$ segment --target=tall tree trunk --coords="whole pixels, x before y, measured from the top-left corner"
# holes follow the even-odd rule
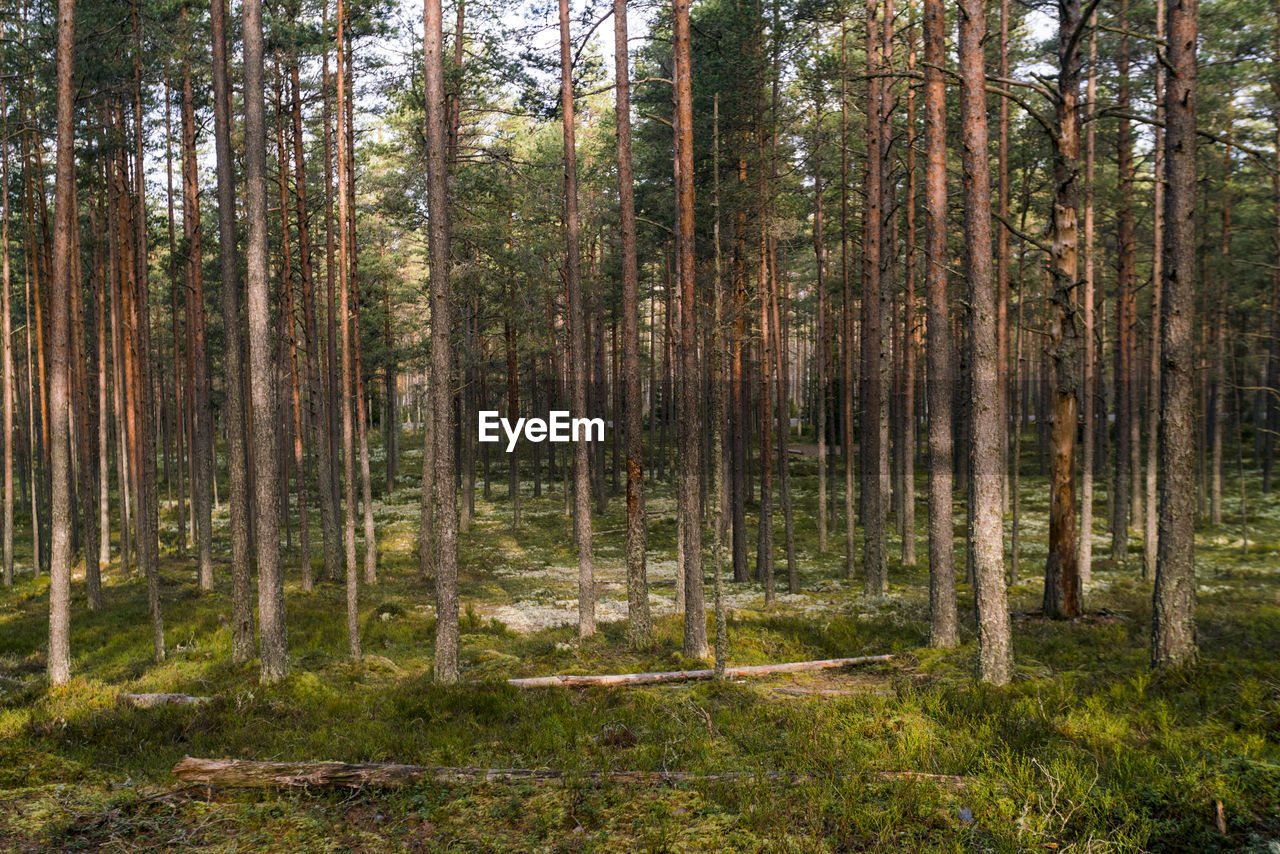
[[[899,522],[902,544],[902,565],[911,568],[916,564],[915,529],[915,412],[917,345],[916,322],[916,181],[916,90],[909,87],[906,102],[906,126],[907,142],[906,163],[907,181],[903,316],[901,394],[898,454],[900,459]],[[916,13],[915,0],[908,0],[909,25],[907,30],[908,48],[907,63],[909,73],[916,69]],[[999,305],[1001,316],[1004,307],[1002,301]]]
[[[345,221],[348,234],[348,272],[350,293],[351,327],[354,360],[353,365],[352,392],[355,400],[356,449],[358,453],[364,540],[364,555],[363,570],[364,582],[371,585],[376,583],[377,551],[376,531],[372,508],[371,475],[368,442],[369,417],[367,412],[368,400],[363,362],[359,316],[358,256],[359,248],[357,236],[354,101],[354,64],[352,39],[348,31],[346,49],[346,75],[347,95],[344,100],[346,131],[346,172],[348,216]]]
[[[723,277],[720,232],[721,201],[720,194],[720,140],[719,91],[713,97],[713,228],[715,281],[713,287],[712,344],[714,362],[712,370],[711,403],[712,422],[718,431],[726,427],[726,406],[724,381],[729,372],[729,355],[725,343],[723,311]],[[723,539],[725,531],[724,518],[728,495],[725,488],[724,444],[715,437],[711,446],[712,488],[714,496],[713,545],[715,642],[715,670],[717,677],[723,677],[728,655],[727,621],[723,593]]]
[[[1147,416],[1147,452],[1145,485],[1146,501],[1143,578],[1152,577],[1156,571],[1159,538],[1157,489],[1160,470],[1158,462],[1158,438],[1161,401],[1161,352],[1162,342],[1161,319],[1163,310],[1165,238],[1164,234],[1166,173],[1165,158],[1165,62],[1157,61],[1155,65],[1155,83],[1156,125],[1154,131],[1154,168],[1152,294],[1152,316],[1149,364]],[[1166,0],[1156,0],[1156,26],[1158,39],[1164,39],[1166,32]]]
[[[450,268],[450,194],[447,169],[442,18],[440,0],[424,0],[425,103],[427,118],[427,147],[431,313],[431,383],[433,431],[435,512],[433,521],[436,547],[436,623],[435,680],[448,684],[458,680],[458,618],[457,585],[458,525],[454,476],[453,415],[451,383],[454,372],[449,276]]]
[[[338,319],[340,324],[341,362],[338,396],[340,400],[344,502],[343,540],[345,557],[348,651],[351,658],[357,661],[361,656],[358,607],[358,574],[356,550],[356,496],[353,398],[354,390],[352,339],[353,310],[351,305],[349,229],[346,224],[350,215],[347,175],[347,131],[345,113],[346,84],[345,63],[345,6],[343,0],[336,0],[336,96],[335,107],[336,133],[337,197],[336,230],[338,243],[337,266]]]
[[[108,158],[104,168],[104,179],[107,185],[107,205],[106,210],[108,241],[108,276],[106,284],[109,292],[110,312],[112,379],[112,407],[115,419],[117,490],[121,515],[120,538],[120,562],[122,571],[126,574],[130,573],[132,489],[126,441],[124,395],[124,328],[120,303],[121,243],[119,210],[122,206],[116,177],[117,163],[116,158]],[[34,407],[29,405],[29,433],[31,437],[33,465],[35,457],[35,438],[34,423],[30,421]],[[28,321],[28,402],[32,403],[30,384],[31,363],[30,342],[30,325]],[[115,106],[105,108],[104,124],[109,123],[114,128]],[[39,553],[39,526],[33,516],[34,552]]]
[[[854,579],[856,568],[856,483],[854,473],[853,431],[854,408],[854,306],[849,269],[849,180],[847,27],[842,21],[841,30],[841,186],[840,198],[842,319],[841,448],[844,464],[845,498],[845,575],[848,580]],[[941,63],[941,52],[937,60]]]
[[[961,122],[964,204],[972,363],[971,414],[972,529],[980,679],[997,685],[1010,680],[1012,653],[1003,561],[1002,500],[1004,471],[1003,442],[1005,427],[1000,421],[1002,389],[998,388],[999,358],[996,290],[992,275],[990,186],[983,41],[986,29],[983,0],[961,0],[959,30],[959,64],[961,79]]]
[[[775,272],[771,276],[773,284],[770,288],[770,327],[772,332],[777,374],[777,402],[780,496],[784,520],[784,535],[787,564],[788,592],[794,594],[799,592],[798,568],[796,564],[790,481],[788,439],[790,424],[789,385],[789,367],[787,353],[787,338],[782,323],[783,312],[779,292],[783,280]],[[770,254],[776,257],[776,249]]]
[[[183,226],[186,251],[186,323],[191,344],[189,358],[192,367],[190,400],[194,428],[190,453],[195,457],[195,505],[192,509],[197,531],[198,577],[200,588],[206,591],[213,589],[212,518],[213,438],[208,365],[205,344],[205,309],[203,267],[194,104],[194,89],[189,64],[184,67],[182,102],[183,194]]]
[[[164,87],[165,95],[165,148],[167,203],[167,225],[169,249],[168,272],[171,288],[171,319],[174,398],[173,431],[176,435],[175,471],[178,479],[177,494],[177,515],[180,548],[184,553],[194,538],[188,539],[186,489],[188,485],[194,492],[195,484],[189,480],[184,485],[184,463],[190,456],[188,422],[189,397],[183,394],[183,369],[179,331],[179,294],[178,257],[175,222],[171,117],[172,109],[170,83],[166,78]],[[174,492],[168,469],[168,453],[166,440],[165,462],[167,483],[170,499]],[[193,534],[195,522],[194,515],[191,520]]]
[[[138,1],[133,0],[131,7],[134,58],[133,67],[133,193],[136,199],[132,223],[134,231],[134,355],[136,359],[136,404],[138,425],[138,504],[135,519],[139,561],[148,579],[148,600],[152,617],[153,641],[157,661],[164,658],[163,624],[160,612],[159,579],[158,499],[154,425],[150,311],[144,164],[144,143],[142,75],[142,36]]]
[[[336,578],[340,563],[340,535],[338,529],[336,488],[332,478],[333,470],[328,439],[329,401],[321,371],[321,341],[318,334],[311,255],[310,217],[306,199],[306,174],[298,62],[295,56],[290,69],[290,84],[295,184],[295,206],[298,225],[300,273],[302,287],[304,335],[308,380],[308,423],[311,435],[311,444],[318,457],[317,474],[325,571],[326,577]]]
[[[735,212],[734,238],[733,290],[730,311],[733,321],[730,348],[730,396],[731,423],[730,499],[733,581],[744,584],[749,579],[745,506],[748,496],[747,472],[749,455],[747,448],[749,392],[745,385],[746,287],[746,240],[747,212],[745,204],[739,203]],[[737,161],[737,185],[741,191],[747,185],[747,166],[745,156],[740,154]]]
[[[626,498],[626,546],[629,642],[636,648],[647,647],[652,641],[652,624],[648,599],[645,547],[646,534],[641,441],[643,429],[643,418],[640,379],[638,270],[631,141],[627,0],[614,0],[614,27],[617,131],[616,148],[619,190],[620,242],[622,272],[623,368],[624,395],[623,410],[627,475]]]
[[[571,403],[572,417],[586,417],[588,360],[586,324],[581,285],[577,175],[572,69],[572,49],[568,0],[559,0],[559,11],[565,212],[566,257],[565,272],[568,292],[572,397]],[[574,538],[577,546],[579,577],[579,637],[587,637],[595,633],[595,601],[590,492],[590,453],[587,442],[574,442]]]
[[[689,0],[673,0],[673,55],[675,102],[674,106],[676,214],[676,263],[681,309],[681,372],[679,458],[680,527],[683,533],[685,596],[683,652],[688,658],[703,659],[708,653],[703,587],[702,550],[702,531],[700,513],[701,458],[699,452],[699,408],[700,389],[695,292],[694,169],[692,113],[692,65],[690,35]]]
[[[226,57],[226,0],[211,0],[211,25],[214,103],[216,172],[219,222],[219,251],[221,278],[221,307],[225,340],[225,373],[224,377],[226,448],[230,493],[230,526],[232,573],[232,655],[235,663],[252,659],[255,650],[250,567],[250,504],[247,449],[247,430],[244,394],[244,352],[241,333],[238,257],[236,242],[236,193],[234,183],[235,168],[231,146],[231,100]]]
[[[817,444],[817,524],[819,553],[826,553],[828,546],[828,453],[827,438],[828,418],[827,409],[829,380],[828,343],[828,301],[826,273],[826,251],[824,235],[823,202],[824,187],[820,160],[821,150],[821,124],[823,105],[820,101],[815,103],[814,134],[811,157],[813,167],[814,197],[813,229],[812,233],[815,256],[815,289],[817,293],[815,343],[816,382],[815,397],[815,436]]]
[[[1077,180],[1080,167],[1080,120],[1078,112],[1080,74],[1079,39],[1084,26],[1080,0],[1064,0],[1059,6],[1058,80],[1053,148],[1054,193],[1051,220],[1054,287],[1051,303],[1049,355],[1054,367],[1053,407],[1051,427],[1049,552],[1046,560],[1043,613],[1060,618],[1073,618],[1082,614],[1082,595],[1079,565],[1075,495],[1075,449],[1079,392],[1079,333],[1075,322],[1079,264],[1077,214]]]
[[[334,485],[334,502],[335,514],[339,509],[340,458],[341,426],[339,394],[342,385],[338,367],[337,271],[335,253],[336,248],[334,226],[334,131],[332,101],[334,94],[327,47],[322,57],[322,109],[323,169],[325,193],[324,218],[325,228],[326,280],[326,332],[325,341],[327,397],[330,402],[329,421],[326,426],[331,468],[330,480]],[[328,2],[322,4],[324,25],[328,29]]]
[[[1168,79],[1165,97],[1167,193],[1165,199],[1165,220],[1169,233],[1164,245],[1164,298],[1161,317],[1161,389],[1159,431],[1161,481],[1158,550],[1153,601],[1152,662],[1155,667],[1181,667],[1196,660],[1194,551],[1193,424],[1195,270],[1196,130],[1196,64],[1198,0],[1168,0]]]
[[[3,471],[3,529],[0,546],[3,550],[3,584],[10,587],[14,580],[13,540],[14,508],[14,445],[17,437],[14,428],[15,383],[11,319],[11,280],[9,214],[9,181],[8,116],[4,84],[0,81],[0,114],[3,118],[4,127],[0,137],[0,184],[5,190],[0,196],[0,260],[2,266],[0,300],[0,337],[2,341],[2,379],[4,448]],[[0,24],[0,38],[3,38],[3,24]]]
[[[1231,106],[1228,102],[1224,119],[1226,127],[1226,144],[1223,154],[1223,185],[1221,193],[1221,215],[1222,221],[1220,251],[1221,264],[1217,279],[1216,304],[1214,310],[1213,355],[1211,405],[1206,414],[1211,437],[1210,504],[1210,524],[1218,525],[1222,523],[1223,451],[1223,437],[1227,424],[1225,398],[1227,390],[1227,319],[1226,306],[1229,295],[1227,280],[1229,274],[1232,219],[1231,178],[1232,164],[1231,143]]]
[[[1010,504],[1009,437],[1008,427],[1011,390],[1009,379],[1010,351],[1010,333],[1008,320],[1009,290],[1009,256],[1008,229],[1005,225],[1010,221],[1009,132],[1010,100],[1001,96],[998,100],[998,179],[997,196],[998,214],[1001,225],[996,229],[995,258],[996,264],[998,347],[999,353],[998,380],[1001,408],[1000,419],[1005,428],[1002,432],[1004,469],[1003,508],[1008,511]],[[1003,79],[1010,79],[1010,0],[1000,0],[1000,18],[998,74]],[[1014,458],[1012,465],[1017,466],[1018,461]]]
[[[770,206],[767,200],[770,189],[766,183],[764,168],[764,111],[762,107],[758,112],[757,139],[757,195],[761,208],[759,220],[759,263],[757,279],[757,293],[760,332],[758,349],[759,393],[758,409],[760,454],[760,497],[757,538],[756,580],[763,585],[766,606],[773,604],[775,594],[773,502],[773,456],[772,420],[775,403],[776,386],[773,375],[776,363],[772,356],[774,337],[769,309],[774,281],[770,273]]]
[[[1134,456],[1131,446],[1138,391],[1135,339],[1136,333],[1136,288],[1135,221],[1133,207],[1134,168],[1133,163],[1133,136],[1129,120],[1122,116],[1117,123],[1117,172],[1119,195],[1117,210],[1117,275],[1115,363],[1116,417],[1115,463],[1111,506],[1112,560],[1123,566],[1127,556],[1130,522],[1130,489],[1134,478],[1130,468]],[[1118,40],[1116,65],[1117,79],[1116,104],[1120,112],[1128,112],[1130,103],[1129,62],[1129,35],[1121,33]],[[1128,1],[1122,0],[1117,20],[1118,29],[1127,29]]]
[[[302,587],[305,592],[311,592],[313,588],[306,475],[305,430],[301,399],[301,386],[298,366],[297,323],[290,242],[288,177],[290,170],[285,128],[288,118],[285,112],[284,93],[284,69],[277,63],[276,124],[278,179],[281,219],[282,297],[281,314],[282,336],[281,346],[289,379],[289,414],[291,422],[291,445],[283,456],[287,461],[291,452],[296,475],[299,529],[299,557]],[[286,521],[288,483],[282,482]],[[299,172],[295,183],[305,183],[305,175]]]
[[[886,456],[883,444],[882,382],[884,373],[882,298],[884,196],[882,162],[886,155],[880,123],[884,115],[884,87],[878,75],[883,72],[885,63],[880,28],[890,23],[882,18],[881,0],[866,0],[868,85],[866,115],[878,117],[867,123],[865,137],[868,154],[866,170],[864,226],[861,357],[862,361],[862,421],[860,454],[862,461],[862,516],[865,533],[864,548],[864,590],[867,596],[883,596],[887,590],[886,504],[884,490],[887,472],[881,468]]]
[[[383,418],[385,457],[385,477],[384,488],[387,493],[395,490],[400,460],[401,414],[400,416],[397,365],[399,356],[395,349],[395,342],[392,331],[391,322],[392,311],[390,287],[386,286],[383,293],[384,309],[383,337],[392,354],[384,366],[383,384],[385,396]]]
[[[1092,564],[1093,499],[1096,400],[1094,395],[1096,366],[1094,342],[1095,338],[1094,217],[1094,188],[1096,129],[1097,53],[1096,11],[1091,17],[1090,60],[1086,91],[1087,109],[1091,117],[1086,129],[1083,224],[1084,228],[1083,349],[1083,368],[1082,385],[1083,407],[1081,510],[1079,552],[1079,572],[1082,586],[1090,581]]]
[[[94,227],[97,258],[96,265],[99,271],[95,278],[95,326],[97,346],[97,441],[98,489],[99,563],[110,563],[109,472],[110,447],[109,442],[109,407],[107,389],[108,379],[106,305],[109,286],[109,273],[104,268],[101,233],[107,230],[106,199],[108,193],[104,189],[103,173],[100,166],[97,177],[99,184],[97,215],[100,226]],[[11,365],[12,355],[11,350],[7,357]],[[6,319],[10,314],[5,310]]]
[[[68,356],[69,296],[72,262],[72,230],[77,224],[74,208],[74,102],[75,0],[59,0],[57,19],[56,77],[57,81],[54,251],[50,299],[51,317],[51,388],[52,439],[51,460],[53,529],[51,562],[49,636],[47,666],[49,681],[56,686],[65,683],[70,679],[70,578],[73,559],[69,432]]]
[[[953,443],[952,409],[953,389],[952,361],[953,349],[948,311],[947,276],[946,120],[943,69],[945,58],[945,14],[943,0],[924,0],[924,98],[926,163],[925,208],[925,281],[927,314],[926,369],[926,388],[928,399],[928,496],[929,514],[928,527],[930,582],[930,645],[945,649],[958,645],[958,622],[955,590],[952,469]]]
[[[255,554],[258,567],[258,587],[260,634],[260,678],[265,684],[283,679],[288,669],[282,574],[280,563],[278,485],[273,474],[278,458],[277,402],[268,287],[265,96],[263,73],[262,0],[244,0],[242,8],[244,51],[245,210],[247,229],[246,252],[252,422],[252,450],[254,461]]]
[[[92,371],[95,367],[88,351],[86,327],[91,325],[90,316],[86,311],[80,269],[80,237],[78,229],[73,229],[71,292],[71,331],[70,354],[74,400],[74,419],[71,423],[74,450],[76,490],[80,519],[81,545],[84,559],[87,602],[90,611],[100,610],[103,604],[97,520],[98,486],[96,416]],[[96,207],[91,200],[89,205],[91,226],[96,221]],[[95,286],[101,275],[101,266],[95,265],[92,276]],[[6,434],[6,447],[10,440]]]

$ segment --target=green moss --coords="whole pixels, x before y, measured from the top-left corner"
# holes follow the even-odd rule
[[[286,592],[292,675],[278,686],[259,686],[254,663],[230,664],[230,579],[222,564],[212,594],[195,590],[193,561],[175,548],[160,568],[169,658],[152,662],[144,582],[107,567],[106,609],[90,614],[77,598],[72,634],[75,680],[51,691],[43,679],[48,581],[27,575],[0,597],[0,838],[26,848],[109,847],[118,838],[148,848],[219,850],[640,850],[1063,850],[1263,850],[1280,836],[1280,582],[1274,544],[1280,541],[1280,513],[1271,504],[1251,509],[1250,555],[1229,527],[1200,531],[1199,666],[1185,673],[1153,674],[1148,669],[1150,585],[1129,568],[1097,562],[1085,620],[1057,623],[1036,618],[1046,507],[1041,480],[1026,480],[1022,583],[1011,590],[1017,667],[1015,683],[999,690],[975,684],[971,591],[961,584],[961,647],[944,651],[927,648],[927,567],[891,566],[891,596],[868,602],[844,573],[840,553],[817,554],[812,462],[797,460],[795,466],[798,567],[804,593],[765,609],[760,586],[730,584],[730,660],[739,664],[895,652],[897,660],[852,671],[726,684],[707,683],[589,691],[518,691],[501,681],[508,676],[673,669],[703,666],[680,655],[682,624],[668,606],[675,563],[674,504],[665,483],[649,487],[650,566],[656,616],[654,646],[632,651],[621,622],[604,621],[593,639],[575,638],[576,565],[559,483],[539,499],[523,495],[524,523],[512,532],[504,485],[497,484],[460,549],[464,686],[445,689],[430,682],[435,622],[430,586],[419,577],[411,532],[419,494],[408,484],[378,500],[380,575],[376,588],[361,587],[360,623],[366,659],[347,661],[343,584],[322,580],[304,594],[291,556]],[[374,761],[591,770],[784,771],[811,776],[793,785],[704,783],[666,787],[423,786],[379,793],[172,793],[171,765],[185,755],[265,759]],[[600,580],[623,579],[621,501],[596,523]],[[215,698],[202,706],[137,710],[116,701],[121,691],[177,691]],[[883,770],[963,775],[960,792],[920,779],[878,777]],[[600,584],[601,614],[619,614],[625,585]],[[536,612],[547,625],[525,632],[514,622]],[[780,578],[785,582],[781,515],[777,514]],[[922,505],[916,535],[923,556],[926,520]],[[1228,825],[1225,837],[1215,827],[1219,800]]]

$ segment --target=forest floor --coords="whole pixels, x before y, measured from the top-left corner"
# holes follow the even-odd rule
[[[903,568],[893,539],[889,596],[870,601],[843,575],[842,532],[833,523],[830,552],[817,554],[814,461],[792,460],[801,594],[786,595],[781,513],[777,513],[779,597],[768,609],[759,584],[728,584],[730,663],[749,664],[893,653],[894,661],[853,670],[744,681],[603,689],[518,690],[501,680],[514,676],[683,669],[680,620],[674,613],[675,515],[669,487],[652,486],[648,502],[656,645],[643,653],[626,648],[624,585],[601,583],[599,634],[583,643],[576,639],[576,567],[559,485],[537,499],[524,493],[522,527],[513,531],[505,487],[497,482],[461,545],[463,686],[442,689],[431,682],[434,616],[415,558],[420,453],[410,446],[396,490],[376,497],[380,581],[360,589],[364,661],[347,660],[343,584],[327,580],[303,594],[293,556],[285,589],[292,674],[277,686],[259,686],[256,664],[231,664],[225,504],[215,519],[221,574],[212,595],[197,591],[193,557],[170,548],[162,564],[162,593],[169,657],[152,663],[144,581],[108,567],[105,610],[88,613],[77,583],[72,638],[74,679],[56,690],[43,679],[48,579],[25,573],[0,595],[0,850],[393,851],[1029,851],[1280,851],[1280,498],[1250,506],[1250,550],[1242,553],[1238,505],[1229,499],[1224,526],[1200,528],[1197,545],[1199,665],[1187,672],[1153,675],[1149,668],[1150,582],[1140,577],[1141,541],[1134,536],[1126,567],[1096,559],[1085,618],[1067,623],[1038,617],[1048,510],[1043,480],[1024,480],[1021,572],[1030,578],[1012,588],[1016,678],[999,690],[975,684],[972,591],[960,584],[962,646],[947,652],[927,649],[928,604],[923,479],[916,535],[919,566]],[[181,786],[169,772],[183,755],[271,760],[387,761],[439,766],[550,768],[570,772],[565,784],[428,784],[384,791],[238,791]],[[573,774],[591,770],[792,772],[802,778],[646,786],[575,781]],[[602,583],[623,579],[623,501],[615,497],[597,523],[597,569]],[[118,701],[124,692],[184,692],[213,698],[204,705],[140,710]],[[958,786],[882,771],[958,775]],[[1095,531],[1095,556],[1110,554],[1101,519]],[[164,536],[176,543],[177,527],[167,507]]]

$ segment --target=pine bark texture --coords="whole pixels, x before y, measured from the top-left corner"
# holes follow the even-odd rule
[[[705,658],[708,652],[703,584],[702,555],[700,421],[701,387],[699,367],[695,294],[694,163],[692,115],[692,71],[689,12],[690,0],[673,0],[673,49],[675,76],[675,173],[677,224],[676,233],[676,258],[681,314],[681,368],[679,474],[679,523],[683,536],[685,594],[683,651],[688,658]]]
[[[226,56],[226,0],[211,0],[211,27],[215,128],[216,175],[220,240],[221,304],[225,343],[224,366],[226,451],[230,493],[229,502],[232,573],[232,656],[234,661],[243,662],[253,658],[255,650],[250,567],[250,514],[243,353],[240,312],[238,256],[236,236],[236,192],[234,184],[235,167],[231,147],[231,99]]]
[[[924,101],[926,168],[924,229],[926,234],[925,273],[927,338],[926,343],[926,389],[928,409],[928,542],[930,573],[930,645],[946,649],[958,644],[958,622],[955,590],[952,457],[953,453],[952,406],[953,397],[952,344],[947,294],[947,253],[946,122],[943,65],[945,58],[945,13],[943,0],[924,0]]]
[[[51,433],[50,466],[53,521],[49,597],[49,639],[47,670],[51,685],[65,684],[70,678],[70,581],[72,566],[72,501],[70,448],[68,357],[73,236],[75,225],[74,120],[75,0],[59,0],[57,6],[56,97],[55,226],[50,291],[50,381]]]
[[[263,33],[261,0],[243,0],[245,140],[245,191],[247,283],[247,312],[249,327],[249,358],[254,468],[259,474],[254,479],[254,543],[258,574],[258,592],[260,631],[260,677],[265,684],[283,679],[288,669],[282,574],[280,561],[278,482],[269,473],[274,472],[279,456],[279,431],[276,426],[277,404],[277,382],[270,314],[267,227],[265,97],[263,73]]]
[[[961,0],[959,28],[959,67],[961,79],[961,119],[963,183],[972,363],[970,397],[971,426],[972,530],[980,679],[997,685],[1008,682],[1012,665],[1012,649],[1003,563],[1002,497],[1004,476],[1002,406],[1003,390],[998,387],[999,371],[998,324],[992,262],[991,203],[983,42],[986,32],[983,0]]]
[[[445,101],[442,16],[440,0],[424,0],[424,26],[425,98],[427,117],[427,147],[431,313],[431,356],[432,436],[434,451],[434,513],[431,522],[435,539],[436,622],[435,680],[449,685],[458,680],[458,525],[454,467],[452,378],[455,370],[451,338],[452,314],[449,277],[451,264],[450,231],[450,192],[446,153],[446,105]]]
[[[1051,216],[1053,287],[1049,333],[1049,354],[1053,369],[1053,380],[1050,446],[1050,511],[1049,552],[1046,560],[1043,612],[1054,617],[1073,618],[1082,614],[1082,589],[1080,576],[1075,493],[1075,451],[1078,415],[1080,338],[1076,323],[1077,303],[1076,291],[1079,281],[1078,182],[1081,150],[1079,104],[1080,62],[1078,44],[1083,25],[1080,0],[1067,0],[1059,4],[1058,76],[1053,154],[1054,192]]]
[[[641,442],[643,429],[639,341],[639,294],[631,136],[627,0],[614,0],[614,26],[617,134],[616,145],[619,191],[620,240],[622,272],[623,360],[624,401],[623,416],[626,468],[626,552],[629,640],[634,647],[645,647],[653,641],[646,575],[646,536]]]
[[[1196,256],[1196,69],[1198,0],[1168,0],[1168,77],[1164,101],[1166,117],[1165,158],[1168,179],[1165,200],[1164,282],[1161,321],[1161,386],[1159,440],[1160,487],[1159,535],[1153,603],[1152,664],[1160,668],[1191,665],[1196,660],[1194,541],[1195,514],[1193,461],[1194,449],[1194,323]]]

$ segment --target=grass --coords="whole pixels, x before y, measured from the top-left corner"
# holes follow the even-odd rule
[[[161,570],[169,659],[152,663],[143,581],[109,568],[103,612],[85,612],[79,585],[73,622],[74,680],[54,689],[43,678],[48,579],[24,574],[0,599],[0,850],[397,851],[847,851],[1280,851],[1280,504],[1250,507],[1250,554],[1240,554],[1236,516],[1198,534],[1200,664],[1187,672],[1154,674],[1147,668],[1151,588],[1136,573],[1142,543],[1135,539],[1128,570],[1100,560],[1085,598],[1091,614],[1073,623],[1036,617],[1046,496],[1043,480],[1025,479],[1024,582],[1011,589],[1018,676],[1000,690],[975,684],[971,592],[961,586],[962,647],[947,652],[927,649],[927,569],[891,566],[891,595],[867,602],[857,582],[844,582],[840,554],[817,554],[812,461],[793,462],[802,592],[765,610],[759,585],[731,585],[730,661],[742,664],[895,652],[894,662],[842,674],[608,690],[519,692],[500,680],[512,676],[683,668],[680,618],[660,608],[653,649],[629,651],[622,622],[605,622],[597,636],[579,644],[573,626],[539,626],[573,612],[574,558],[559,485],[538,499],[524,494],[525,524],[513,533],[503,487],[497,484],[461,547],[462,647],[465,687],[441,688],[430,681],[434,617],[414,556],[417,451],[410,449],[398,489],[375,499],[381,554],[379,583],[361,589],[362,663],[347,661],[342,585],[323,581],[312,594],[301,593],[294,556],[286,589],[292,675],[278,686],[259,686],[255,665],[230,664],[229,581],[224,563],[212,595],[197,592],[193,559],[170,551]],[[615,786],[429,785],[384,792],[261,793],[178,789],[168,770],[185,755],[263,759],[375,761],[587,770],[791,771],[810,775],[795,785],[709,783],[650,788]],[[665,485],[651,489],[653,603],[667,604],[674,561],[673,501]],[[622,578],[622,501],[596,522],[601,578]],[[116,701],[121,691],[176,691],[214,697],[204,706],[137,710]],[[967,785],[959,792],[917,779],[880,780],[875,770],[963,775]],[[834,696],[783,694],[781,686],[842,689]],[[622,585],[607,585],[602,612],[624,596]],[[533,613],[538,624],[518,633],[506,623]],[[918,554],[925,555],[923,507],[919,508]]]

